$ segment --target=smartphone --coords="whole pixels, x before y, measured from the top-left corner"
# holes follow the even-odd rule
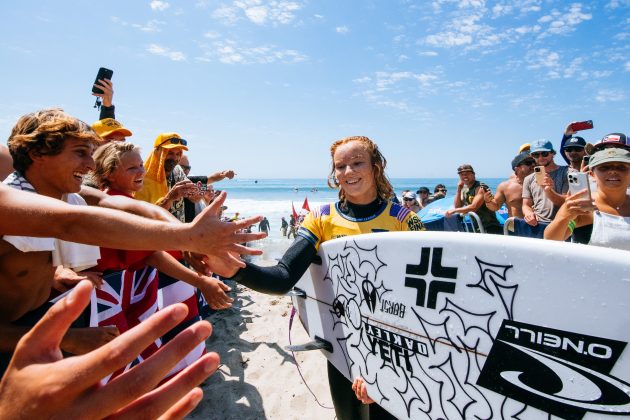
[[[587,188],[589,201],[591,199],[591,192],[589,178],[587,173],[583,172],[571,172],[568,174],[569,190],[570,194],[574,194]]]
[[[588,121],[576,122],[571,124],[570,127],[573,132],[576,132],[591,129],[593,128],[593,124],[592,120],[586,120]]]
[[[589,155],[584,155],[582,159],[583,163],[584,166],[588,166],[589,165],[590,157]]]
[[[480,182],[480,187],[485,191],[489,191],[490,189],[488,185],[482,182]]]
[[[545,167],[543,166],[535,166],[534,169],[535,178],[538,185],[543,185],[546,173]]]
[[[94,84],[96,84],[99,80],[108,79],[106,80],[111,80],[113,75],[113,70],[108,69],[103,67],[101,67],[98,71]],[[101,94],[104,93],[103,90],[93,85],[92,90],[93,93]]]

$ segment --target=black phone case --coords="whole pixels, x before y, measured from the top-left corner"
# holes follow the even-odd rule
[[[94,84],[95,84],[100,80],[104,79],[111,80],[114,71],[103,67],[101,67],[98,71]],[[102,94],[103,90],[93,85],[92,90],[93,93]]]

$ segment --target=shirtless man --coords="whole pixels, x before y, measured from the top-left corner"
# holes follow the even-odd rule
[[[8,145],[16,171],[4,181],[15,188],[29,191],[59,200],[63,199],[81,201],[75,193],[80,191],[83,176],[95,167],[91,155],[98,138],[89,126],[57,109],[52,109],[29,114],[20,118],[10,134]],[[12,351],[20,336],[42,316],[51,292],[51,287],[79,281],[83,278],[67,268],[60,269],[62,264],[53,263],[54,252],[59,254],[59,245],[53,238],[10,237],[5,235],[0,242],[0,287],[3,292],[0,298],[0,326],[3,332],[0,336],[0,351],[6,353]],[[64,338],[60,348],[74,354],[82,354],[109,342],[119,334],[116,328],[72,329]],[[90,253],[98,259],[98,249],[87,246],[80,251],[86,251],[86,261],[90,261]],[[66,255],[67,260],[76,260]],[[98,277],[90,276],[97,282]],[[28,217],[26,208],[24,217]]]
[[[508,209],[509,217],[525,218],[522,211],[522,191],[523,181],[526,176],[532,173],[535,162],[528,152],[520,152],[512,161],[512,166],[514,173],[509,179],[499,184],[494,197],[489,189],[484,194],[484,198],[486,205],[490,210],[497,211],[505,202]]]

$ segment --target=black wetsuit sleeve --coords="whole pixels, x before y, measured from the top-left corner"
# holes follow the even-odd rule
[[[285,253],[282,258],[276,266],[264,267],[260,267],[250,263],[246,263],[246,267],[240,270],[232,279],[239,283],[259,292],[269,294],[285,294],[293,287],[307,270],[316,255],[316,251],[313,245],[307,240],[299,236]]]
[[[110,118],[115,119],[115,106],[113,105],[109,107],[103,106],[100,107],[100,118],[98,119],[103,119]]]

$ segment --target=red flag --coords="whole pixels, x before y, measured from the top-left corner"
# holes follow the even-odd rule
[[[298,219],[298,215],[294,207],[293,201],[292,203],[292,214],[295,220],[297,221]]]
[[[308,203],[307,197],[306,196],[303,204],[302,209],[306,209],[305,210],[310,212],[310,209]]]

